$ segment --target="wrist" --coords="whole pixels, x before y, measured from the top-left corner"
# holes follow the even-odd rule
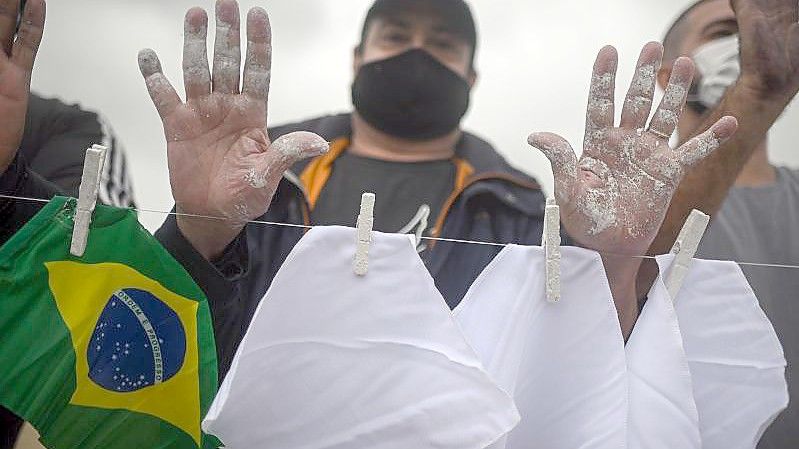
[[[724,97],[733,99],[735,104],[742,104],[751,110],[774,110],[781,114],[784,109],[792,100],[797,93],[788,89],[778,89],[770,88],[762,83],[757,77],[749,76],[743,73],[736,83],[730,87],[728,94]]]
[[[207,261],[211,262],[221,257],[225,250],[236,238],[244,230],[244,225],[235,225],[228,221],[219,219],[190,217],[178,214],[176,222],[179,230],[192,245]],[[178,209],[179,214],[184,212]]]
[[[629,337],[639,316],[639,300],[637,292],[637,279],[642,260],[639,258],[628,256],[602,255],[603,264],[617,311],[620,323],[625,340]]]

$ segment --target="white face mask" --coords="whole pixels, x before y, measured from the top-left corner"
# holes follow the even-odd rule
[[[727,89],[737,81],[741,73],[739,47],[739,39],[738,34],[714,40],[698,48],[693,55],[699,78],[699,82],[697,96],[691,99],[699,102],[708,108],[713,108],[719,104]]]

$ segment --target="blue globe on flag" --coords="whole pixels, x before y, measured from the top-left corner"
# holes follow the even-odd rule
[[[106,390],[123,393],[137,391],[167,381],[178,373],[184,362],[186,350],[186,336],[184,328],[177,314],[162,301],[149,292],[137,289],[124,289],[116,291],[108,300],[97,322],[87,349],[87,358],[89,365],[89,379]]]

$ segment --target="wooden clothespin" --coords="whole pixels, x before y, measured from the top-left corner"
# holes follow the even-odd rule
[[[555,198],[549,198],[545,209],[544,226],[542,244],[545,254],[545,271],[546,279],[545,283],[547,300],[551,303],[556,303],[560,301],[561,297],[561,283],[560,279],[561,271],[561,257],[560,210]]]
[[[671,251],[676,257],[666,282],[667,289],[670,294],[672,299],[676,299],[690,268],[691,263],[698,250],[699,245],[711,220],[709,216],[697,210],[693,210],[683,227]]]
[[[70,252],[74,257],[83,257],[86,249],[91,221],[93,212],[96,206],[101,178],[107,152],[107,148],[99,145],[93,145],[86,153],[77,206],[73,219],[74,223]]]
[[[374,207],[376,198],[373,193],[363,193],[360,208],[360,213],[357,220],[357,242],[356,253],[354,261],[354,273],[359,276],[364,276],[368,273],[369,261],[369,252],[372,240],[372,234],[374,223]]]

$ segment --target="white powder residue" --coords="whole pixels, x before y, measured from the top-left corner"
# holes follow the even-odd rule
[[[655,64],[647,64],[639,67],[630,90],[637,95],[650,96],[654,94],[655,86],[655,82],[656,68]]]
[[[715,136],[714,131],[710,130],[696,138],[696,147],[686,153],[684,162],[688,165],[693,165],[706,157],[720,147],[720,140]]]
[[[190,82],[202,82],[209,79],[209,73],[206,42],[207,29],[207,25],[203,25],[195,30],[188,27],[186,32],[183,53],[183,61],[184,77]]]
[[[646,108],[650,108],[652,100],[650,98],[642,96],[634,96],[626,99],[625,101],[628,108],[632,109],[633,113],[637,115]]]
[[[639,67],[636,72],[628,96],[625,101],[626,106],[632,109],[633,113],[637,115],[641,113],[641,111],[651,107],[652,97],[654,94],[655,86],[656,64],[647,64]]]
[[[239,220],[245,223],[250,220],[249,214],[249,210],[246,204],[242,203],[239,203],[234,206],[236,217],[229,217],[235,220]]]
[[[614,178],[610,178],[606,180],[610,185],[600,189],[591,189],[587,190],[578,203],[578,210],[591,220],[592,226],[588,231],[590,235],[597,235],[616,225],[617,221],[617,206],[619,194],[616,188],[616,183]]]
[[[675,129],[679,121],[679,117],[677,113],[670,109],[660,109],[656,114],[653,120],[653,129],[655,124],[656,124],[658,131],[663,133],[663,137],[668,138],[670,137],[670,135],[666,136],[667,131],[664,129]]]
[[[584,157],[580,162],[580,168],[591,172],[604,181],[604,186],[586,190],[583,196],[578,200],[577,209],[590,220],[592,226],[588,232],[592,235],[597,235],[617,224],[617,217],[619,195],[618,184],[610,169],[605,162],[589,157]]]
[[[311,157],[320,155],[329,152],[329,143],[316,134],[305,132],[296,132],[282,136],[273,142],[270,148],[287,159],[296,161],[306,157]]]
[[[266,185],[266,178],[265,174],[258,170],[254,168],[250,168],[245,175],[244,179],[247,184],[252,187],[258,189],[264,188]]]
[[[248,54],[244,74],[244,90],[246,94],[254,95],[259,98],[264,98],[268,96],[271,79],[271,71],[266,63],[260,61],[258,56],[255,54],[256,50],[252,48],[248,48]]]
[[[588,105],[588,132],[592,133],[601,128],[602,124],[596,123],[597,119],[604,118],[609,115],[613,105],[613,79],[614,75],[611,73],[606,73],[599,75],[593,74]]]
[[[667,89],[664,95],[664,106],[673,110],[674,111],[680,110],[683,103],[684,102],[688,92],[685,87],[677,84],[671,84]]]

